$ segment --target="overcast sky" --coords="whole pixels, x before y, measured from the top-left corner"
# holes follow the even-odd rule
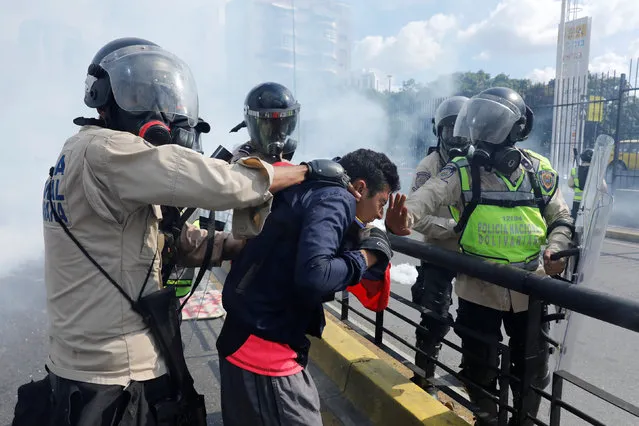
[[[447,1],[425,0],[352,0],[358,14],[367,18],[355,21],[357,46],[356,57],[360,63],[395,74],[414,73],[420,80],[429,80],[430,75],[451,70],[484,70],[493,74],[504,72],[512,77],[528,77],[544,80],[554,77],[557,34],[557,25],[560,17],[561,1],[551,0],[454,0]],[[629,58],[639,56],[639,9],[635,0],[582,0],[578,2],[580,16],[591,16],[593,27],[591,43],[591,70],[597,72],[615,69],[619,72],[627,72]]]
[[[181,1],[113,0],[101,2],[85,0],[23,0],[19,2],[4,2],[0,16],[0,43],[3,61],[0,67],[0,122],[2,131],[3,165],[0,169],[3,194],[0,215],[0,271],[5,271],[21,261],[41,256],[42,246],[42,192],[48,169],[54,162],[65,139],[78,129],[71,122],[74,117],[95,115],[82,102],[87,64],[98,49],[113,38],[128,36],[147,38],[174,52],[190,64],[199,87],[201,115],[207,117],[215,129],[203,142],[208,153],[220,142],[229,147],[245,136],[237,135],[229,142],[228,129],[240,120],[242,99],[227,99],[223,93],[225,79],[223,46],[224,18],[220,12],[225,0],[185,0]],[[560,2],[549,0],[456,0],[445,1],[427,0],[350,0],[353,7],[353,68],[374,68],[381,74],[427,81],[447,72],[483,69],[493,74],[504,72],[512,77],[531,77],[544,80],[554,75],[556,41]],[[593,71],[627,70],[629,58],[639,56],[639,8],[634,0],[590,0],[582,2],[582,13],[593,17],[591,67]],[[345,103],[351,111],[358,109],[352,99]],[[380,111],[374,110],[366,117],[377,117]]]

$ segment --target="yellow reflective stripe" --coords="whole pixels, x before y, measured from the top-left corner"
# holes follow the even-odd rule
[[[578,176],[575,175],[575,169],[573,168],[571,172],[573,176],[574,188],[573,187],[574,194],[573,201],[581,201],[582,197],[583,190],[580,188],[580,184]]]
[[[460,215],[461,215],[459,210],[457,208],[453,206],[449,206],[449,211],[453,219],[457,222],[459,221]]]
[[[513,186],[509,179],[502,174],[498,172],[496,173],[502,180],[506,185],[510,191],[517,191],[521,185],[523,181],[526,174],[522,169],[522,172]]]
[[[166,285],[170,285],[178,287],[187,287],[192,285],[192,280],[188,279],[184,280],[185,279],[172,280],[170,279],[166,281]]]

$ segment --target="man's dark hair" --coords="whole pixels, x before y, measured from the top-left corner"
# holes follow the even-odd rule
[[[338,161],[352,180],[361,179],[365,181],[371,193],[370,196],[373,196],[380,191],[388,184],[392,193],[400,190],[400,181],[396,165],[384,154],[368,149],[359,149],[344,156]]]

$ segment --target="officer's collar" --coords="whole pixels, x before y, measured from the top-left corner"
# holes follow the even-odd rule
[[[106,122],[102,119],[90,118],[82,117],[78,117],[73,120],[73,123],[79,126],[86,126],[90,125],[102,127],[106,127]]]

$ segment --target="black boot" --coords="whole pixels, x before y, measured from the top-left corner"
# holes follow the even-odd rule
[[[442,345],[438,340],[434,340],[430,336],[423,338],[421,336],[416,339],[416,347],[426,353],[424,354],[417,352],[415,358],[415,364],[424,370],[424,377],[415,375],[411,380],[432,396],[437,397],[437,392],[438,390],[433,383],[435,373],[436,365],[429,357],[436,359],[438,358]]]
[[[476,389],[472,390],[472,386],[468,385],[466,388],[471,402],[478,409],[475,413],[475,426],[498,426],[498,411],[496,402]]]

